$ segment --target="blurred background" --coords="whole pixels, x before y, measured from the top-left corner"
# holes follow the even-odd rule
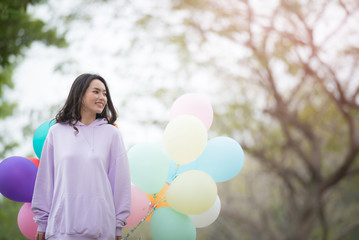
[[[128,148],[137,143],[147,141],[162,144],[163,132],[169,120],[169,109],[176,98],[185,93],[193,92],[205,94],[210,99],[215,115],[208,137],[224,135],[236,139],[244,149],[246,159],[242,171],[230,181],[217,184],[221,203],[221,214],[211,226],[197,229],[197,239],[270,239],[287,240],[318,239],[349,240],[359,239],[359,2],[355,0],[150,0],[143,1],[134,0],[1,0],[0,8],[0,161],[11,156],[36,157],[32,147],[32,135],[40,124],[53,118],[65,100],[73,80],[83,72],[98,73],[108,81],[112,97],[119,114],[118,124]],[[0,239],[25,239],[17,227],[17,215],[22,204],[0,197]],[[144,223],[129,239],[151,239],[148,223]]]

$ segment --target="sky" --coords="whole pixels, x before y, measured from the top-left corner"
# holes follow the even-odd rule
[[[117,122],[123,135],[128,148],[136,143],[147,141],[163,145],[163,129],[149,125],[141,125],[137,120],[145,120],[150,117],[169,121],[169,113],[172,102],[166,102],[152,96],[155,90],[162,87],[175,88],[179,86],[190,92],[199,92],[204,83],[211,77],[207,74],[199,72],[194,85],[188,85],[188,80],[173,81],[166,71],[159,71],[164,68],[169,70],[177,68],[178,63],[171,51],[164,51],[159,55],[153,56],[151,46],[142,44],[127,56],[119,53],[127,50],[134,34],[132,26],[134,20],[130,18],[133,10],[121,7],[122,1],[114,1],[110,4],[90,4],[79,8],[80,1],[65,0],[59,5],[55,0],[50,0],[48,5],[37,6],[28,9],[33,15],[45,21],[50,25],[65,30],[61,19],[63,15],[73,11],[80,15],[88,12],[92,19],[88,22],[82,21],[74,21],[67,30],[66,38],[70,44],[68,48],[60,49],[53,47],[48,47],[41,43],[33,43],[31,47],[25,51],[24,57],[14,72],[15,90],[6,91],[6,98],[19,103],[13,117],[7,119],[0,128],[20,143],[20,147],[14,150],[11,155],[25,155],[34,154],[32,147],[32,139],[23,139],[22,127],[32,121],[35,126],[53,118],[49,111],[50,107],[55,105],[59,107],[63,105],[70,89],[72,83],[79,74],[86,72],[97,73],[103,76],[108,83],[114,104],[120,114]],[[30,119],[29,115],[32,110],[36,112],[43,112],[41,116]],[[114,8],[125,10],[118,18],[114,17]],[[148,11],[148,6],[141,4],[135,11]],[[174,97],[180,97],[180,93],[174,93]],[[60,67],[61,71],[54,71]]]

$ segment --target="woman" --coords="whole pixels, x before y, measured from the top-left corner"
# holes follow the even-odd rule
[[[34,219],[38,226],[36,240],[50,239],[54,240],[59,239],[64,240],[95,239],[108,240],[121,239],[121,231],[130,212],[131,192],[128,162],[125,147],[119,131],[114,125],[117,117],[106,82],[100,75],[83,74],[75,79],[65,104],[56,116],[56,124],[50,128],[42,152],[32,202],[32,210],[35,215]]]

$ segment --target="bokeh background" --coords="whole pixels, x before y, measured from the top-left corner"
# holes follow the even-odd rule
[[[356,240],[359,236],[359,0],[136,0],[1,0],[0,8],[0,161],[11,156],[36,157],[32,147],[32,135],[40,124],[53,118],[66,99],[69,89],[76,76],[84,72],[99,73],[108,81],[119,116],[117,123],[129,148],[134,144],[146,141],[162,144],[163,131],[169,120],[169,110],[174,100],[184,93],[195,92],[209,96],[215,115],[208,137],[223,135],[236,139],[244,149],[246,157],[242,171],[230,181],[217,184],[222,207],[219,218],[210,226],[197,230],[197,239],[261,239],[296,240],[311,239]],[[0,239],[25,239],[19,231],[16,218],[22,204],[0,197]],[[131,239],[150,239],[149,225],[145,223],[132,235]]]

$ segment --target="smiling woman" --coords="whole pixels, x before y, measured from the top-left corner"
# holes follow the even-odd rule
[[[80,121],[86,125],[88,125],[94,121],[93,117],[96,117],[97,113],[101,115],[104,110],[107,103],[107,93],[106,88],[104,84],[101,80],[95,79],[91,81],[90,85],[86,91],[82,101],[81,113],[81,117]]]
[[[79,121],[86,125],[88,125],[98,118],[104,118],[108,119],[109,124],[114,124],[117,118],[117,114],[112,101],[109,89],[108,89],[106,81],[101,76],[93,74],[82,74],[76,78],[72,86],[69,94],[64,106],[59,112],[56,117],[56,122],[62,123],[70,121],[75,130],[78,130],[75,126]]]
[[[101,76],[92,74],[83,74],[76,78],[72,86],[68,97],[63,107],[56,116],[56,124],[50,128],[43,147],[32,200],[32,210],[35,215],[34,219],[38,226],[36,240],[53,239],[116,239],[121,239],[122,229],[126,224],[126,218],[130,215],[131,188],[127,156],[121,134],[114,125],[117,115],[112,103],[111,97],[106,82]]]

